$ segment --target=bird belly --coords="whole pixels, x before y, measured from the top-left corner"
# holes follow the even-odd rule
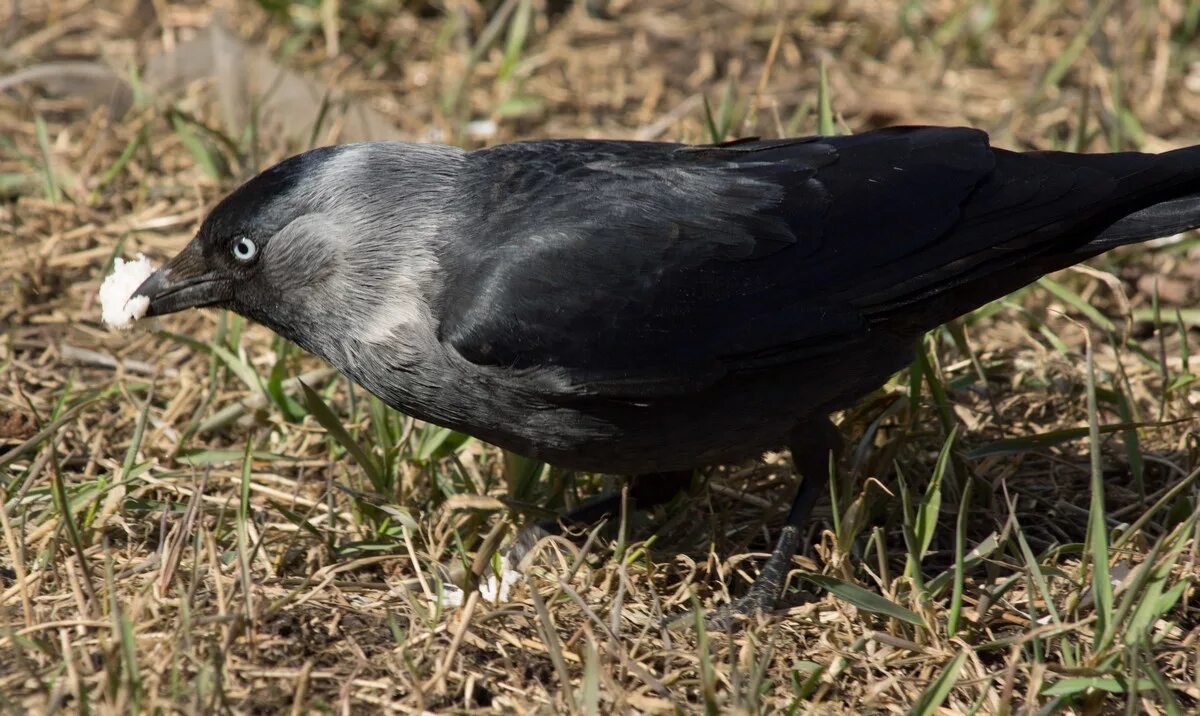
[[[532,391],[529,376],[466,365],[434,367],[428,360],[410,365],[402,379],[381,383],[372,378],[387,373],[374,368],[345,370],[350,377],[402,413],[468,434],[510,451],[568,469],[614,474],[633,474],[697,468],[705,465],[738,462],[786,445],[796,424],[848,406],[883,383],[890,375],[910,362],[907,341],[879,340],[833,355],[818,356],[768,369],[732,374],[697,393],[638,401],[581,398],[555,399]]]

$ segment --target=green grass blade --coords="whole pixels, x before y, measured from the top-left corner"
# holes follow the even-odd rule
[[[252,620],[254,612],[252,600],[253,590],[250,573],[251,549],[248,523],[251,518],[250,501],[253,454],[252,442],[247,441],[242,464],[236,525],[237,563],[242,589],[242,595],[246,620]]]
[[[122,464],[122,479],[127,479],[134,467],[138,453],[141,448],[153,393],[153,385],[147,397],[140,410],[136,421],[133,435]]]
[[[923,559],[928,553],[937,525],[942,499],[942,486],[957,432],[956,426],[950,432],[943,444],[937,460],[934,472],[922,501],[918,507],[914,528],[919,547],[918,558]]]
[[[113,624],[113,631],[119,643],[120,656],[125,678],[125,684],[129,691],[129,713],[139,713],[142,691],[138,661],[138,646],[132,622],[122,607],[118,596],[119,592],[111,556],[107,556],[105,562],[105,586],[108,593],[110,613]],[[105,549],[106,555],[111,554]]]
[[[964,570],[972,569],[997,551],[1000,547],[1000,542],[998,534],[994,532],[986,538],[965,555],[964,562]],[[954,570],[951,569],[939,575],[928,582],[927,587],[931,594],[939,594],[954,578]]]
[[[1085,316],[1093,323],[1107,331],[1116,333],[1116,325],[1076,292],[1064,285],[1048,277],[1043,277],[1038,281],[1038,285],[1065,302]]]
[[[223,161],[219,156],[189,125],[182,115],[172,112],[171,119],[172,126],[180,141],[190,154],[198,167],[211,179],[220,180],[226,172]]]
[[[1088,125],[1090,117],[1090,106],[1092,95],[1091,89],[1083,89],[1078,115],[1076,117],[1076,125],[1069,144],[1069,151],[1080,153],[1086,151],[1089,135]]]
[[[950,602],[947,623],[947,637],[952,637],[957,634],[959,628],[963,602],[966,554],[965,549],[967,525],[973,481],[967,480],[960,501],[956,523],[955,544],[955,561],[953,569],[953,589]]]
[[[1043,696],[1063,696],[1076,695],[1092,689],[1116,693],[1126,693],[1130,686],[1127,679],[1118,677],[1102,676],[1094,677],[1074,677],[1061,679],[1039,693]],[[1133,686],[1135,690],[1140,691],[1154,690],[1154,683],[1149,679],[1143,678],[1136,680]]]
[[[935,345],[937,330],[928,333],[918,344],[915,363],[929,388],[931,396],[936,407],[943,430],[948,434],[952,432],[956,425],[952,406],[939,372],[935,370]]]
[[[735,109],[734,85],[731,79],[726,85],[718,108],[716,120],[716,126],[720,136],[724,139],[729,137],[733,129]]]
[[[62,191],[53,168],[53,155],[46,125],[41,116],[35,116],[35,131],[42,162],[43,179],[47,199],[53,203],[62,202]]]
[[[147,128],[143,125],[125,147],[114,163],[106,170],[99,179],[91,194],[91,202],[97,201],[101,192],[122,172],[137,151],[147,140]]]
[[[987,457],[1042,451],[1048,448],[1090,436],[1092,429],[1088,427],[1070,428],[994,441],[970,450],[966,454],[967,459],[976,460]],[[1163,428],[1181,422],[1179,419],[1170,421],[1121,423],[1098,425],[1099,434],[1106,434],[1144,428]]]
[[[1044,94],[1049,88],[1058,86],[1071,68],[1085,50],[1092,36],[1100,26],[1101,22],[1108,14],[1112,6],[1112,0],[1105,0],[1096,6],[1084,27],[1074,36],[1066,48],[1061,52],[1045,74],[1039,84],[1039,94]]]
[[[1104,509],[1104,489],[1101,459],[1100,435],[1096,394],[1094,356],[1090,338],[1087,342],[1087,402],[1091,464],[1091,493],[1085,555],[1089,556],[1092,564],[1092,587],[1094,592],[1095,610],[1098,627],[1096,631],[1098,643],[1105,643],[1111,640],[1111,632],[1114,627],[1111,618],[1113,603],[1113,591],[1108,563],[1109,555],[1107,528]]]
[[[693,619],[696,636],[696,649],[698,656],[700,684],[700,688],[705,704],[705,713],[710,716],[718,715],[716,695],[716,679],[712,659],[712,654],[705,615],[705,611],[701,606],[699,600],[693,595],[691,615]]]
[[[1061,624],[1061,619],[1054,605],[1053,598],[1041,566],[1031,549],[1025,536],[1019,524],[1014,529],[1018,544],[1028,572],[1035,585],[1038,592],[1046,606],[1047,611],[1056,624]],[[1037,617],[1031,604],[1029,618],[1035,622]]]
[[[301,419],[305,411],[303,406],[286,392],[284,382],[289,372],[287,358],[278,359],[273,366],[265,386],[266,391],[288,422],[295,422]]]
[[[818,134],[825,136],[831,136],[837,133],[832,106],[831,94],[828,81],[826,62],[822,60],[819,65],[818,106]]]
[[[301,383],[308,411],[355,460],[365,472],[373,487],[381,494],[386,494],[386,489],[381,468],[373,458],[349,433],[338,418],[315,391],[306,384]]]
[[[415,457],[422,462],[436,461],[456,451],[471,439],[469,435],[431,424],[427,424],[420,430],[421,434],[416,443]]]
[[[722,142],[724,138],[718,128],[712,112],[711,106],[706,94],[702,99],[703,119],[709,142],[714,144]]]
[[[320,530],[310,522],[303,516],[279,502],[272,500],[267,500],[273,509],[285,518],[290,523],[307,533],[320,543],[332,547],[332,534],[328,534]]]
[[[520,0],[512,19],[509,23],[505,50],[497,76],[498,81],[504,82],[510,79],[521,57],[532,18],[532,0]]]
[[[889,617],[917,626],[925,626],[924,620],[916,613],[892,601],[881,595],[854,584],[816,573],[801,571],[800,576],[811,583],[832,594],[836,597],[863,610]]]
[[[1124,640],[1127,646],[1132,646],[1148,635],[1150,628],[1174,606],[1181,591],[1176,591],[1178,587],[1188,585],[1188,580],[1182,580],[1164,594],[1164,588],[1172,577],[1174,569],[1200,517],[1200,513],[1193,512],[1187,519],[1175,527],[1172,532],[1156,542],[1141,564],[1136,569],[1116,608],[1112,621],[1116,626],[1125,623]],[[1115,633],[1115,628],[1109,632],[1110,639]],[[1108,647],[1107,641],[1100,646]],[[1159,557],[1165,551],[1165,556]]]
[[[967,651],[960,651],[921,695],[909,713],[915,716],[933,716],[939,712],[940,707],[956,684],[962,667],[965,662],[967,655]]]
[[[1137,646],[1137,653],[1144,655],[1140,660],[1142,666],[1140,671],[1148,677],[1158,694],[1162,705],[1168,716],[1182,716],[1185,712],[1175,695],[1173,690],[1154,663],[1153,653],[1148,641],[1144,639]]]
[[[48,447],[52,452],[49,462],[52,468],[51,479],[51,491],[55,509],[59,512],[61,521],[67,534],[68,541],[74,551],[82,570],[90,581],[91,575],[89,563],[85,555],[85,544],[72,509],[72,504],[66,489],[66,483],[58,459],[53,453],[57,448],[54,442]]]

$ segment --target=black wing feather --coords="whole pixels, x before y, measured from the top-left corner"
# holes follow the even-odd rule
[[[1148,154],[1088,164],[1054,155],[1025,155],[990,149],[985,133],[962,128],[897,128],[848,137],[744,141],[700,148],[656,143],[572,141],[518,143],[472,152],[461,205],[480,209],[464,221],[442,260],[450,280],[438,303],[441,339],[473,363],[523,369],[552,368],[565,378],[564,393],[637,399],[697,390],[728,373],[801,358],[863,340],[880,316],[942,292],[964,280],[1007,270],[1066,241],[1085,242],[1090,235],[1071,239],[1066,227],[1119,219],[1099,217],[1110,198],[1155,170]]]

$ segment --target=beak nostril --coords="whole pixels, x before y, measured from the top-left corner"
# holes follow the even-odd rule
[[[131,298],[138,297],[142,297],[151,298],[160,291],[161,286],[165,284],[168,272],[167,268],[162,268],[153,273],[138,285],[131,295]]]

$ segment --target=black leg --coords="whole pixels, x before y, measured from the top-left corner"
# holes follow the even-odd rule
[[[737,615],[752,616],[772,610],[780,598],[792,560],[798,549],[802,530],[809,518],[816,502],[824,492],[829,473],[828,468],[831,453],[835,458],[840,454],[842,439],[835,426],[826,417],[800,423],[794,432],[790,447],[795,468],[802,480],[777,543],[759,575],[744,596],[731,606],[723,608],[708,617],[711,628],[727,629]]]
[[[621,509],[621,492],[593,497],[566,514],[554,519],[543,520],[525,525],[517,533],[507,551],[506,560],[510,568],[517,569],[523,559],[538,541],[546,536],[563,534],[566,529],[592,526],[604,519],[618,517]],[[630,506],[636,509],[645,510],[666,502],[690,486],[693,474],[690,470],[638,475],[630,479],[629,496]]]

